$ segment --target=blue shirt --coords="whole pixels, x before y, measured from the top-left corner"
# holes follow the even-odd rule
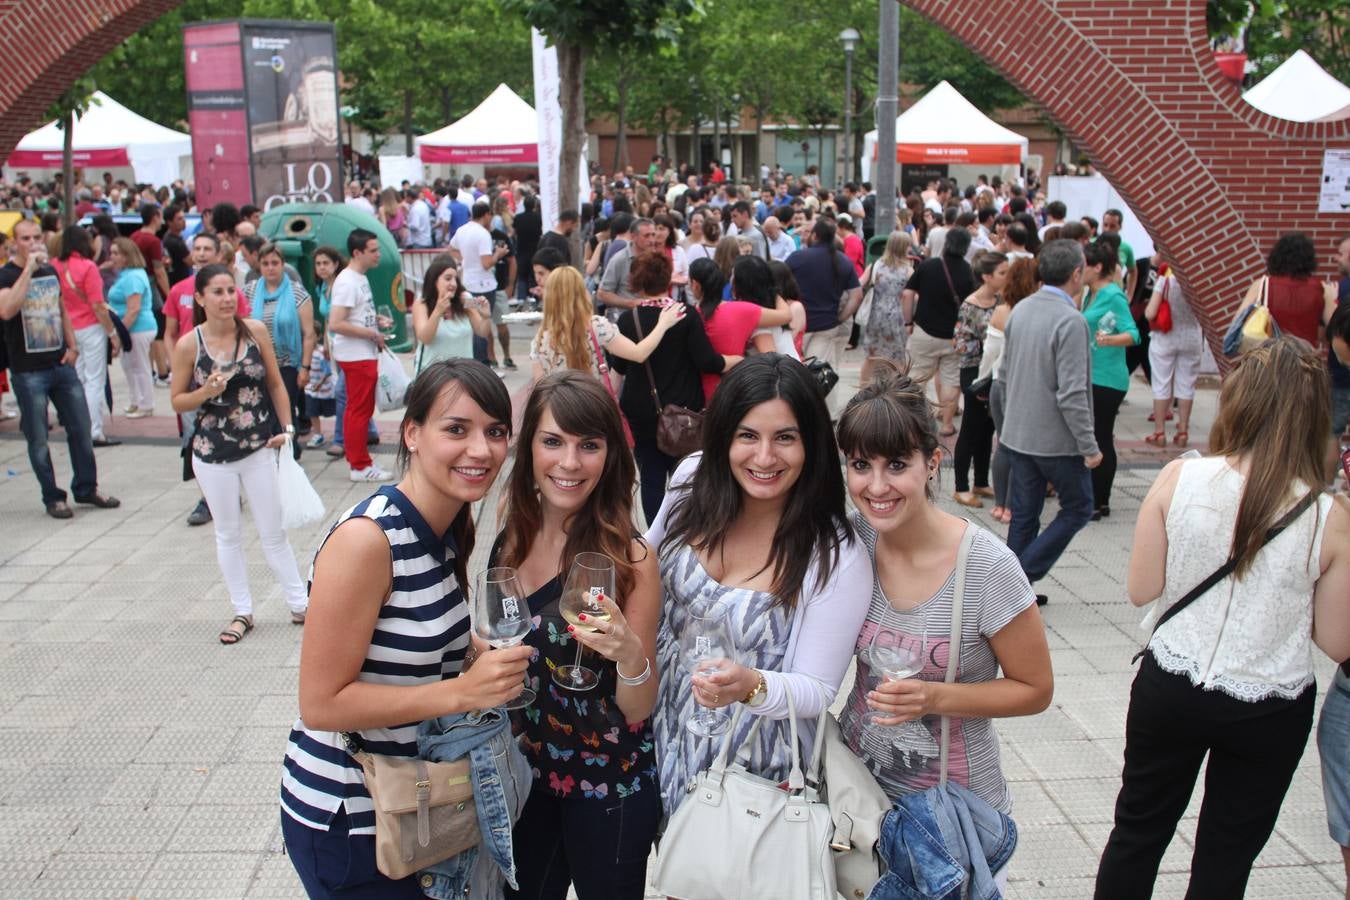
[[[1328,354],[1328,366],[1331,383],[1334,388],[1350,388],[1350,369],[1340,363],[1334,352],[1329,349]],[[1350,301],[1350,277],[1340,278],[1338,285],[1338,303],[1343,305]]]
[[[456,199],[451,201],[449,205],[450,216],[448,234],[446,239],[447,243],[454,235],[459,228],[470,220],[471,212],[470,207]]]
[[[136,333],[148,331],[153,332],[158,330],[153,312],[153,297],[148,276],[143,268],[126,268],[119,273],[107,296],[108,305],[119,318],[125,318],[128,306],[128,300],[131,296],[140,294],[140,306],[136,319],[128,328],[129,332]]]

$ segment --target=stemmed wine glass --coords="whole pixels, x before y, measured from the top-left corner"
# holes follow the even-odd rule
[[[891,625],[884,622],[879,624],[866,651],[865,660],[882,681],[892,681],[910,678],[922,672],[926,661],[927,647],[926,620],[921,614],[910,613],[903,616],[906,623],[902,626]],[[877,723],[875,719],[883,714],[875,710],[869,710],[866,716],[868,728],[882,731],[895,726],[884,726]]]
[[[689,611],[679,642],[680,648],[692,675],[707,677],[720,673],[734,661],[734,642],[725,607],[717,602]],[[699,705],[693,718],[687,720],[686,727],[692,733],[705,737],[721,734],[729,728],[730,720],[725,711],[710,709]]]
[[[222,360],[212,356],[212,375],[219,375],[223,377],[227,386],[237,370],[238,362],[233,355],[227,360]],[[214,406],[223,407],[228,406],[228,402],[224,399],[224,393],[208,400],[207,403]]]
[[[515,569],[510,567],[494,567],[488,569],[479,576],[479,588],[472,618],[473,631],[494,649],[502,649],[519,645],[530,632],[531,618]],[[535,701],[535,691],[523,686],[520,694],[503,704],[505,709],[522,709]]]
[[[615,580],[614,562],[602,553],[585,552],[577,554],[567,577],[559,604],[560,614],[576,630],[595,631],[595,621],[609,621],[611,616],[600,603],[601,595],[614,600]],[[600,681],[594,670],[581,665],[583,646],[578,640],[575,663],[556,667],[552,674],[553,681],[559,686],[574,691],[584,691],[594,689]],[[579,618],[584,614],[586,619]]]

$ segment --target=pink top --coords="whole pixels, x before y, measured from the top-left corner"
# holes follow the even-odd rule
[[[56,271],[60,283],[62,299],[70,319],[72,328],[76,330],[99,324],[93,307],[105,305],[102,280],[97,266],[77,253],[72,253],[68,261],[53,260],[52,264]]]
[[[849,234],[843,239],[844,249],[844,255],[852,262],[859,277],[863,275],[864,269],[865,249],[861,238],[855,234]]]
[[[179,281],[171,287],[168,300],[165,304],[163,311],[166,317],[176,320],[178,324],[177,334],[179,339],[193,330],[194,326],[193,317],[193,299],[195,287],[195,276],[190,276]],[[243,296],[241,291],[238,295],[242,300]]]
[[[716,308],[712,317],[705,322],[705,329],[711,346],[718,354],[737,356],[743,355],[751,335],[758,326],[763,307],[751,302],[731,300],[721,302]],[[709,401],[721,378],[721,374],[703,373],[701,377],[705,396],[705,402]]]

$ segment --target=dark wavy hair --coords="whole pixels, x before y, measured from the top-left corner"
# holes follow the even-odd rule
[[[767,261],[757,256],[741,256],[734,264],[732,280],[734,299],[751,302],[765,308],[774,309],[777,287],[773,273]]]
[[[561,368],[540,380],[529,395],[516,445],[502,533],[500,565],[517,566],[527,557],[542,528],[543,513],[533,469],[533,445],[544,411],[550,411],[560,430],[581,438],[603,438],[607,449],[604,468],[584,507],[563,524],[567,537],[561,557],[565,566],[580,552],[602,552],[615,562],[617,601],[621,608],[636,582],[636,560],[632,559],[632,540],[640,535],[632,525],[633,490],[636,480],[635,461],[628,447],[618,408],[592,374]]]
[[[214,278],[223,275],[230,276],[233,285],[234,272],[232,268],[223,264],[216,263],[203,266],[194,276],[193,319],[194,326],[199,326],[205,323],[206,319],[205,309],[200,302],[200,297]],[[236,335],[240,342],[247,342],[253,339],[245,322],[236,311],[234,315]]]
[[[454,319],[466,315],[462,297],[464,289],[462,281],[459,277],[459,269],[454,258],[447,253],[437,256],[428,267],[423,276],[423,289],[419,299],[427,307],[428,311],[433,311],[439,299],[437,283],[442,274],[448,269],[454,269],[457,274],[457,289],[451,299],[451,311]]]
[[[510,396],[500,377],[484,364],[471,359],[456,358],[437,361],[424,368],[407,390],[405,413],[399,427],[399,444],[396,458],[401,471],[406,472],[412,457],[406,442],[406,432],[409,424],[425,425],[438,399],[444,391],[455,388],[466,392],[473,401],[491,417],[504,425],[510,435],[512,416]],[[475,533],[471,505],[465,503],[449,528],[456,547],[453,566],[458,583],[467,591],[467,565],[474,547]]]
[[[1267,262],[1267,273],[1271,276],[1283,276],[1305,278],[1313,276],[1317,268],[1317,256],[1315,248],[1311,240],[1301,232],[1291,232],[1283,235],[1277,240],[1269,255]]]
[[[690,281],[700,284],[701,298],[699,306],[700,313],[705,322],[711,319],[722,300],[722,295],[725,285],[725,279],[718,265],[707,257],[702,257],[690,263],[689,272]]]
[[[816,590],[824,586],[838,562],[840,546],[853,535],[845,510],[845,489],[836,445],[824,396],[804,365],[782,354],[767,353],[745,359],[724,376],[705,411],[702,459],[685,493],[675,501],[665,544],[687,543],[697,550],[711,554],[720,549],[743,510],[743,494],[729,463],[730,448],[743,419],[756,406],[778,398],[787,403],[796,419],[804,449],[804,465],[777,524],[766,568],[774,572],[773,591],[779,603],[793,609],[802,591],[813,587],[804,583],[811,562],[818,564]]]

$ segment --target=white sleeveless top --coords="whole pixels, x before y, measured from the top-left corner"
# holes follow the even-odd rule
[[[1187,676],[1194,685],[1219,691],[1243,701],[1253,702],[1271,697],[1296,698],[1314,681],[1311,654],[1313,591],[1320,572],[1320,546],[1332,499],[1325,494],[1258,554],[1251,569],[1239,580],[1228,576],[1162,626],[1149,642],[1150,652],[1164,670]],[[1219,456],[1184,462],[1165,524],[1168,541],[1166,584],[1155,611],[1159,615],[1222,565],[1230,550],[1244,478]],[[1297,483],[1284,511],[1306,494],[1307,487]]]

